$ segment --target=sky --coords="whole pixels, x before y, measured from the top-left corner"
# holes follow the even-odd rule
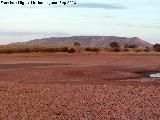
[[[80,36],[78,35],[85,36],[89,35],[100,36],[110,36],[133,37],[139,37],[146,41],[154,44],[156,43],[160,43],[160,0],[75,0],[77,4],[70,3],[67,5],[57,4],[59,5],[47,5],[53,1],[57,1],[59,4],[59,0],[38,0],[45,3],[42,5],[5,5],[2,3],[0,3],[0,44],[7,44],[9,43],[26,41],[38,38],[41,38],[57,36]],[[15,2],[19,0],[17,0],[11,0]],[[31,0],[23,0],[29,2]],[[8,0],[0,0],[3,1],[10,1]]]

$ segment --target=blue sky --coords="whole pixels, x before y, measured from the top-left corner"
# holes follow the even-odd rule
[[[14,42],[19,41],[24,41],[31,40],[37,38],[49,37],[54,36],[65,36],[88,35],[97,35],[112,36],[139,37],[151,43],[160,43],[160,0],[86,0],[76,0],[77,4],[75,5],[70,4],[65,7],[61,6],[48,6],[48,3],[53,0],[41,0],[47,4],[41,5],[28,5],[24,6],[16,5],[6,5],[0,4],[0,44],[5,44]]]

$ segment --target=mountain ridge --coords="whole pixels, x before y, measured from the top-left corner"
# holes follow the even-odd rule
[[[109,47],[109,44],[112,42],[118,42],[122,48],[125,44],[130,44],[128,45],[134,44],[141,48],[143,48],[150,47],[150,49],[153,45],[137,37],[133,37],[129,38],[125,37],[109,36],[73,36],[71,37],[52,37],[48,38],[36,39],[25,42],[10,43],[12,44],[10,45],[25,45],[23,44],[28,45],[71,45],[75,42],[79,42],[82,46],[87,46],[104,47]]]

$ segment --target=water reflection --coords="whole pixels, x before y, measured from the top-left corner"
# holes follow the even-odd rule
[[[155,74],[151,74],[150,77],[159,78],[160,78],[160,73],[153,73]]]

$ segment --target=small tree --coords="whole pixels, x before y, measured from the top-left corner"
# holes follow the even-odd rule
[[[125,44],[124,47],[125,48],[130,48],[129,44]]]
[[[132,46],[131,44],[129,48],[138,48],[138,46],[134,44],[132,44]]]
[[[87,47],[86,46],[85,51],[96,52],[97,54],[100,50],[98,48],[94,47]]]
[[[79,42],[75,42],[73,43],[75,50],[75,52],[80,52],[81,51],[80,47],[80,43]]]
[[[110,45],[112,49],[113,52],[120,52],[121,51],[121,47],[120,47],[119,43],[115,42],[111,42],[113,43],[110,43]]]
[[[119,43],[115,42],[111,42],[113,43],[110,43],[111,48],[120,48],[120,47]]]
[[[160,52],[160,44],[156,43],[153,47],[154,50],[158,52]]]
[[[78,42],[74,42],[73,45],[77,47],[80,47],[80,43]]]

